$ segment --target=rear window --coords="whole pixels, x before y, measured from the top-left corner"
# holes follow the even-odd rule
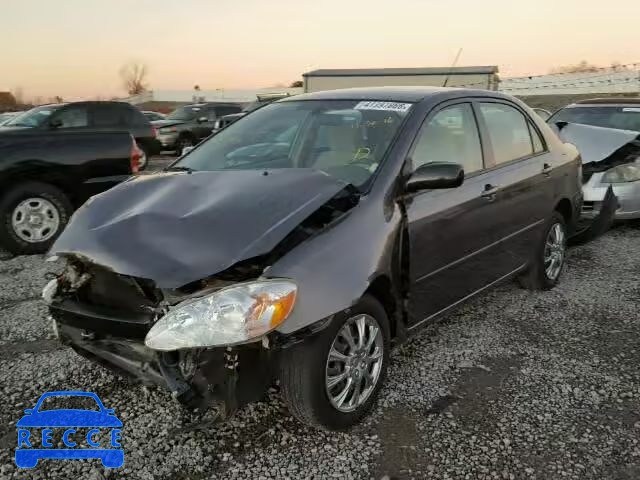
[[[636,107],[613,106],[573,107],[563,109],[558,112],[547,121],[550,123],[563,122],[583,124],[602,127],[629,130],[640,131],[640,104]]]

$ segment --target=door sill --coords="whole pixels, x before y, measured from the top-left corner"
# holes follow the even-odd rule
[[[406,329],[410,332],[427,322],[437,317],[464,302],[468,300],[476,295],[509,278],[524,270],[526,267],[525,263],[514,270],[500,277],[492,282],[473,292],[455,302],[454,303],[427,317]]]

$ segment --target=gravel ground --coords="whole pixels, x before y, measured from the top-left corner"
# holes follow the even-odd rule
[[[323,433],[299,425],[288,413],[274,391],[264,401],[246,408],[225,424],[215,427],[206,426],[207,416],[199,418],[184,412],[164,390],[132,385],[55,343],[39,294],[49,267],[39,256],[15,258],[0,262],[0,425],[0,478],[140,478],[144,479],[231,478],[298,478],[581,479],[640,479],[640,283],[640,227],[631,225],[616,229],[591,244],[573,249],[561,284],[551,292],[531,293],[509,283],[471,302],[426,329],[394,353],[387,383],[372,417],[349,433]],[[114,408],[123,423],[124,468],[117,470],[104,470],[98,460],[41,460],[34,470],[18,470],[12,461],[16,440],[15,424],[25,408],[31,408],[41,393],[56,390],[88,390],[96,392],[108,408]]]

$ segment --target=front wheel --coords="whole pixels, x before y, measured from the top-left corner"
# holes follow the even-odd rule
[[[370,410],[384,381],[389,360],[389,322],[384,308],[372,297],[365,295],[349,312],[336,315],[328,327],[306,341],[282,352],[280,379],[282,395],[292,414],[302,422],[312,426],[317,426],[330,430],[343,430],[359,422]]]
[[[29,254],[46,252],[66,225],[73,211],[73,207],[66,195],[56,187],[47,184],[36,182],[28,182],[14,187],[0,198],[0,244],[13,254]]]
[[[536,247],[533,253],[531,263],[527,271],[518,279],[523,287],[532,290],[548,290],[554,287],[558,282],[563,270],[566,258],[567,238],[567,234],[566,223],[563,216],[559,212],[555,212],[547,223],[541,241]]]

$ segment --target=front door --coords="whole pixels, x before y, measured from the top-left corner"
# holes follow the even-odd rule
[[[413,169],[423,164],[433,162],[449,162],[462,164],[465,170],[465,182],[458,188],[417,192],[404,200],[408,220],[410,288],[409,302],[410,328],[415,327],[458,303],[479,290],[497,281],[504,273],[504,266],[494,261],[495,250],[493,226],[501,212],[496,193],[491,187],[495,180],[496,173],[486,169],[484,158],[487,152],[483,151],[477,121],[471,103],[459,103],[444,106],[428,116],[415,141],[410,154],[410,161]]]

